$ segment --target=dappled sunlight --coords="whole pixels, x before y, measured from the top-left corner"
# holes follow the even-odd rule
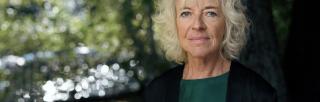
[[[54,71],[49,72],[49,70],[54,70],[55,67],[51,67],[46,65],[40,67],[40,72],[44,74],[52,73],[51,74],[57,73],[57,74],[45,81],[39,79],[37,83],[42,83],[33,86],[32,91],[28,88],[17,89],[16,94],[14,94],[21,98],[18,98],[18,101],[26,101],[32,99],[43,99],[43,101],[65,101],[75,99],[87,98],[92,97],[103,97],[115,95],[123,93],[134,92],[140,90],[141,84],[137,78],[138,77],[145,77],[142,69],[143,67],[139,66],[139,61],[133,59],[128,61],[128,68],[121,67],[119,63],[114,63],[109,65],[105,64],[98,64],[94,67],[90,67],[84,62],[77,68],[71,65],[65,65],[65,67],[61,67],[57,66],[56,72]],[[47,51],[32,53],[26,54],[22,57],[11,55],[0,58],[0,63],[2,70],[7,70],[10,72],[8,74],[18,73],[29,65],[36,64],[39,59],[45,61],[49,61],[55,57],[59,56],[53,52]],[[86,55],[90,54],[89,47],[82,46],[75,48],[74,53],[81,55]],[[14,81],[9,81],[5,80],[0,82],[0,90],[4,90],[4,89],[9,87],[10,84],[17,84],[20,82]],[[72,75],[59,75],[59,69],[63,74],[67,74],[71,72],[71,70],[76,70],[77,73]],[[78,59],[74,62],[81,61],[81,59]],[[47,62],[49,66],[52,62]]]
[[[99,100],[109,99],[114,100],[118,100],[119,96],[125,100],[135,100],[139,101],[141,97],[139,93],[146,83],[150,81],[161,69],[165,69],[170,64],[158,56],[161,51],[154,43],[151,18],[154,9],[152,1],[146,0],[137,0],[133,1],[123,0],[52,0],[0,0],[0,86],[0,102],[9,102],[16,101],[20,102],[37,101],[73,101],[90,99]]]

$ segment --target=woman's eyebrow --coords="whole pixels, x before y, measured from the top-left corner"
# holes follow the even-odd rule
[[[213,6],[209,5],[211,6],[207,6],[203,8],[203,10],[208,9],[218,9],[218,7],[217,6]]]
[[[192,8],[185,6],[179,9],[180,10],[190,10]]]
[[[207,6],[205,7],[201,10],[212,9],[218,9],[218,7],[214,6]],[[180,11],[183,10],[190,10],[192,8],[185,6],[179,9]]]
[[[207,6],[206,6],[202,9],[200,10],[213,9],[218,9],[219,7],[211,5]],[[191,10],[193,8],[186,6],[184,6],[180,8],[179,11],[186,10]]]

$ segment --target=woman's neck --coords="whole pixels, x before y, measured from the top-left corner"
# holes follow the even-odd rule
[[[186,62],[183,74],[183,79],[201,79],[205,78],[218,76],[223,74],[229,71],[230,69],[231,61],[225,59],[220,56],[216,56],[218,57],[202,58],[188,58],[188,61]]]

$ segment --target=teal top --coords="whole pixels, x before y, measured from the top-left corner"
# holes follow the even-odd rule
[[[188,80],[181,80],[180,85],[179,102],[226,102],[227,86],[229,72],[226,73],[219,76],[206,78],[202,79]]]

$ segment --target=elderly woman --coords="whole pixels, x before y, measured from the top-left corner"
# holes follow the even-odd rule
[[[144,96],[145,102],[275,102],[277,98],[274,88],[255,72],[242,65],[236,60],[242,47],[245,45],[246,31],[248,24],[244,11],[244,7],[239,0],[161,0],[158,4],[159,14],[155,16],[154,20],[157,25],[157,36],[164,51],[167,58],[170,60],[174,61],[180,65],[166,72],[159,77],[155,79],[145,88]]]

